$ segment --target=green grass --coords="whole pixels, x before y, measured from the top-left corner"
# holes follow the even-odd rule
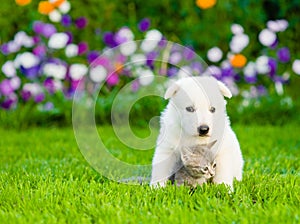
[[[193,194],[185,187],[168,186],[164,189],[152,189],[146,185],[128,185],[110,181],[93,170],[84,159],[78,148],[71,128],[34,128],[21,131],[0,129],[0,217],[1,223],[149,223],[294,223],[300,223],[299,153],[300,144],[298,126],[292,125],[282,127],[276,126],[245,126],[239,125],[234,127],[240,141],[245,161],[244,177],[242,182],[235,182],[235,192],[229,195],[224,186],[209,185],[197,188]],[[107,127],[101,127],[106,132],[100,132],[108,147],[114,149],[113,153],[121,159],[136,161],[139,157],[144,163],[151,162],[152,150],[143,153],[128,149],[118,153],[118,148],[123,150],[124,146],[115,139],[111,129]],[[147,130],[137,130],[142,135],[148,134]]]

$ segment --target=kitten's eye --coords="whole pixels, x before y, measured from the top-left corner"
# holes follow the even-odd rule
[[[196,109],[192,106],[188,106],[190,107],[186,107],[186,110],[189,112],[194,112],[195,110]]]
[[[213,168],[216,168],[216,163],[214,163],[213,166]]]
[[[205,172],[209,171],[208,170],[208,167],[204,167],[202,170]]]
[[[216,110],[216,108],[214,107],[210,107],[209,111],[212,113],[214,113]]]

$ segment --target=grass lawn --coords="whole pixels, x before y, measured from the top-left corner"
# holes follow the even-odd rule
[[[77,147],[72,128],[34,128],[22,131],[0,129],[0,223],[119,223],[287,223],[300,223],[300,188],[299,184],[300,164],[299,158],[300,146],[299,128],[296,124],[283,127],[261,126],[247,126],[237,125],[233,127],[240,141],[245,161],[244,175],[243,182],[235,182],[235,192],[229,195],[224,186],[205,185],[191,193],[187,187],[181,187],[169,186],[164,189],[152,189],[146,185],[128,185],[110,181],[93,170],[84,159]],[[110,128],[102,127],[105,131],[102,136],[107,141],[107,146],[118,150],[118,146],[123,147],[115,138]],[[114,154],[126,157],[135,161],[141,154],[127,148],[126,155],[121,152]],[[143,162],[151,162],[153,150],[143,153]],[[139,130],[140,134],[145,131]]]

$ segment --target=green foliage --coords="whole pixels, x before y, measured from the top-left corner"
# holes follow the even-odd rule
[[[239,125],[234,127],[240,141],[245,161],[244,177],[242,182],[235,182],[235,193],[229,194],[224,186],[205,185],[191,192],[189,188],[170,186],[164,189],[152,189],[148,186],[126,185],[110,181],[93,170],[85,161],[77,148],[72,129],[68,128],[35,128],[22,131],[0,129],[0,220],[4,223],[111,223],[192,223],[219,223],[299,223],[300,216],[299,211],[299,179],[298,152],[300,143],[296,125],[292,125],[280,127],[251,125],[246,127]],[[154,151],[144,152],[142,157],[136,150],[127,149],[126,153],[119,152],[120,159],[128,158],[132,163],[137,157],[143,162],[150,163]],[[123,148],[122,144],[116,140],[110,127],[105,126],[100,128],[104,130],[102,134],[108,148],[117,150]],[[143,133],[145,129],[138,129]]]

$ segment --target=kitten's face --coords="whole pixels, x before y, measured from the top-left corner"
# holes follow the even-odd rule
[[[216,164],[213,153],[211,152],[210,148],[205,147],[201,146],[197,146],[193,147],[189,147],[182,151],[181,157],[183,165],[188,173],[192,176],[196,178],[203,177],[206,179],[210,179],[211,178],[215,175],[216,165]]]

